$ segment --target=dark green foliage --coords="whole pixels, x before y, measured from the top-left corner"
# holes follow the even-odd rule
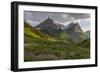
[[[78,44],[79,45],[83,47],[90,48],[90,39],[87,39]]]

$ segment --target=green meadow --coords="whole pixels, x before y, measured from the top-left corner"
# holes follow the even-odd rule
[[[29,24],[25,23],[24,26],[24,60],[25,62],[34,61],[40,61],[55,60],[64,60],[79,59],[85,59],[90,58],[90,39],[81,40],[80,42],[75,42],[72,40],[71,39],[69,35],[65,33],[67,32],[63,31],[60,31],[59,37],[58,35],[56,36],[52,36],[48,34],[44,34],[46,33],[42,31],[42,30],[31,27]],[[56,34],[55,32],[54,34]]]

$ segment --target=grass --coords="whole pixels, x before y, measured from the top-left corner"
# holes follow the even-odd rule
[[[56,43],[52,43],[40,42],[36,41],[38,42],[33,41],[35,42],[25,46],[25,59],[23,60],[28,61],[35,61],[50,60],[54,60],[69,59],[83,59],[91,57],[90,56],[90,52],[88,51],[91,49],[87,48],[84,48],[79,46],[71,45],[72,44],[68,45],[70,44]]]
[[[89,41],[85,40],[78,44],[77,45],[72,43],[71,39],[67,39],[70,37],[68,35],[68,38],[65,37],[64,34],[67,36],[64,31],[63,33],[61,33],[58,41],[58,38],[56,39],[46,34],[42,33],[42,32],[31,27],[25,23],[24,30],[24,60],[25,62],[32,61],[40,61],[55,60],[61,60],[76,59],[85,59],[90,58],[90,46],[87,44],[90,44]]]

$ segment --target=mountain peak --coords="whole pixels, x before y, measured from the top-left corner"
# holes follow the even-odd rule
[[[49,17],[47,19],[48,20],[54,20]]]
[[[53,23],[53,18],[52,20],[49,16],[47,19],[42,22],[46,21],[51,22]]]
[[[81,30],[81,25],[80,27],[79,23],[70,23],[67,27],[66,32],[67,30],[67,32],[71,37],[73,40],[77,42],[82,40],[86,38],[86,37],[82,29]]]
[[[58,29],[56,30],[60,29],[60,24],[54,22],[54,20],[49,17],[47,19],[42,22],[38,25],[37,24],[36,28],[43,29]]]
[[[79,23],[75,23],[74,26],[75,24],[75,31],[78,32],[83,32],[83,31],[80,26]]]
[[[74,22],[70,23],[67,27],[67,30],[77,32],[83,32],[83,31],[80,26],[78,22],[76,23],[72,23]]]

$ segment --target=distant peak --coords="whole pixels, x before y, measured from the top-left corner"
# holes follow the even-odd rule
[[[52,18],[48,17],[47,19],[42,22],[38,25],[37,24],[36,28],[45,29],[57,29],[58,30],[62,27],[61,24],[57,23],[55,23],[55,22]]]
[[[67,27],[67,30],[77,32],[83,32],[83,29],[82,31],[81,27],[78,22],[74,23],[70,23]]]
[[[47,19],[47,20],[52,21],[53,21],[53,18],[52,20],[49,16]]]
[[[50,17],[46,18],[49,19],[50,19]]]

